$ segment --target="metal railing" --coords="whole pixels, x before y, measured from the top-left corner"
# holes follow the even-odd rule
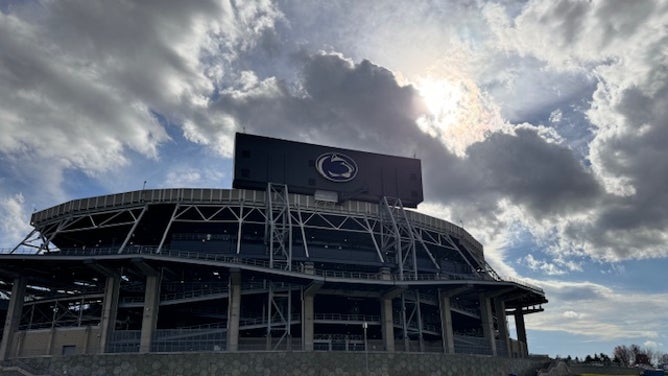
[[[73,200],[33,213],[31,223],[37,224],[66,214],[117,208],[139,207],[147,204],[170,203],[189,204],[233,204],[242,203],[246,206],[265,207],[266,195],[265,191],[238,189],[178,188],[174,189],[158,189],[140,190]],[[290,207],[298,207],[302,210],[311,211],[324,211],[351,214],[370,215],[377,216],[379,212],[379,205],[375,203],[349,200],[337,205],[331,205],[317,201],[313,196],[289,193]],[[415,224],[438,231],[443,231],[456,236],[466,245],[474,250],[476,254],[483,255],[483,246],[463,228],[447,221],[414,211],[407,211],[410,220]]]
[[[380,323],[380,316],[376,315],[353,314],[333,313],[316,313],[314,316],[314,320],[327,321],[352,321],[359,322],[376,323]]]
[[[121,254],[146,255],[201,260],[257,267],[274,271],[277,269],[270,268],[269,261],[259,259],[200,252],[172,250],[162,250],[158,252],[158,247],[135,246],[125,248]],[[440,273],[411,275],[410,273],[405,273],[402,279],[398,274],[390,274],[391,280],[398,281],[476,281],[483,280],[472,274]],[[58,255],[75,257],[86,256],[118,256],[118,248],[102,247],[101,248],[71,249],[62,249],[58,252],[54,252],[47,254],[40,254],[26,255],[23,257],[34,257]],[[381,272],[374,273],[320,269],[314,269],[314,274],[321,277],[366,280],[383,280]],[[532,290],[540,294],[545,294],[540,287],[513,278],[509,278],[502,281],[514,283]],[[303,263],[293,263],[292,273],[305,274]]]
[[[490,344],[489,339],[482,337],[459,335],[454,335],[455,353],[472,354],[477,354],[492,355],[492,352]]]

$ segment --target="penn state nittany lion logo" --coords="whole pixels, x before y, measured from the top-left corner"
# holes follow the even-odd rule
[[[356,162],[351,158],[343,154],[335,152],[329,152],[321,155],[317,158],[315,166],[320,175],[329,180],[335,182],[349,182],[355,178],[358,170]]]

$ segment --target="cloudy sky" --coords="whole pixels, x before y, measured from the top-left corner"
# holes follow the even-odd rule
[[[614,345],[635,343],[668,353],[668,290],[665,277],[668,265],[668,1],[658,1],[364,1],[96,1],[86,0],[40,1],[0,1],[0,248],[13,247],[29,232],[29,213],[75,198],[140,189],[170,187],[231,187],[233,134],[239,132],[422,158],[426,200],[418,209],[462,225],[484,244],[487,259],[499,273],[542,285],[550,301],[544,313],[527,316],[531,352],[579,356],[591,353],[611,353]]]

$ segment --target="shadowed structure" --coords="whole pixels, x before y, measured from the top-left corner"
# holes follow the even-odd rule
[[[422,199],[420,163],[416,160],[238,134],[235,155],[235,189],[188,188],[144,190],[74,200],[34,213],[30,221],[34,229],[11,253],[0,255],[0,285],[10,297],[0,350],[2,359],[49,354],[136,352],[268,351],[277,350],[327,351],[426,352],[464,353],[519,357],[528,355],[523,316],[541,310],[547,301],[541,288],[499,277],[485,261],[482,246],[465,229],[443,220],[405,209],[404,201],[414,208]],[[518,340],[510,339],[506,315],[515,317]]]

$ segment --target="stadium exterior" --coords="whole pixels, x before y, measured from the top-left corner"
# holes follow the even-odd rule
[[[525,357],[528,353],[524,315],[540,311],[547,301],[541,288],[499,277],[485,261],[482,246],[464,229],[446,221],[409,210],[422,200],[420,161],[237,134],[234,189],[151,189],[74,200],[32,214],[33,231],[15,248],[0,256],[0,289],[10,296],[0,349],[0,360],[39,355],[170,352],[313,351],[433,352]],[[506,317],[514,316],[517,338],[511,340]],[[295,161],[306,157],[303,175]],[[273,169],[282,170],[282,174],[267,173]]]

